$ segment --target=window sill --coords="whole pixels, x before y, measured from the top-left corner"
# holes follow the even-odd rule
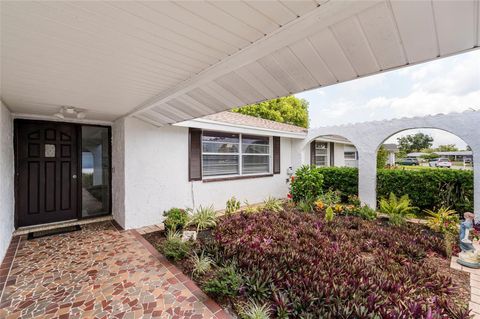
[[[269,174],[253,175],[234,176],[230,177],[212,178],[206,179],[202,179],[203,183],[216,182],[229,181],[234,180],[251,179],[256,178],[271,177],[275,175],[269,173]]]

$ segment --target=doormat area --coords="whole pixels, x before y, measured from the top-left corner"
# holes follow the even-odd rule
[[[75,226],[70,226],[52,229],[32,232],[29,233],[27,239],[30,240],[48,236],[61,234],[71,232],[78,231],[82,228],[78,225],[73,225]]]

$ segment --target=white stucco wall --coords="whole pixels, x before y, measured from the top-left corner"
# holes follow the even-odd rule
[[[14,165],[13,142],[13,121],[10,112],[7,107],[0,102],[0,185],[0,262],[2,261],[9,245],[14,228]]]
[[[114,122],[112,129],[112,214],[114,218],[121,226],[125,228],[125,190],[126,186],[125,181],[125,141],[124,137],[125,121],[123,118]]]
[[[345,144],[339,143],[335,143],[334,148],[334,166],[337,167],[344,167],[345,165],[345,161],[344,154]]]
[[[205,183],[201,181],[188,182],[188,128],[172,126],[168,126],[159,128],[133,118],[126,118],[124,123],[125,155],[125,181],[124,224],[118,222],[126,228],[135,228],[161,222],[163,219],[162,212],[173,207],[193,207],[214,205],[215,209],[223,209],[227,200],[233,196],[243,203],[246,199],[251,203],[261,202],[268,196],[285,198],[288,192],[287,175],[287,169],[291,164],[291,140],[287,138],[281,138],[281,174],[268,177]],[[120,154],[120,146],[116,145],[122,135],[116,130],[122,127],[115,122],[114,129],[114,153]],[[122,206],[114,203],[114,215],[121,214]],[[120,184],[115,187],[115,183],[121,183],[121,176],[114,179],[114,193],[119,190]],[[115,175],[121,175],[117,170],[122,165],[114,159]]]

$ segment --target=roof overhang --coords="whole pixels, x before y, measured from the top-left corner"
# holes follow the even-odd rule
[[[480,8],[478,0],[464,1],[383,1],[379,0],[357,1],[306,1],[108,2],[27,2],[1,1],[1,98],[14,113],[52,115],[62,106],[72,106],[86,111],[88,119],[110,121],[128,114],[158,126],[180,122],[240,106],[346,81],[475,49],[480,43],[479,24]]]
[[[290,132],[264,128],[229,123],[209,120],[207,119],[199,118],[174,124],[175,126],[196,128],[211,131],[232,132],[246,134],[265,136],[276,136],[289,138],[296,139],[303,139],[307,136],[307,132],[302,133],[298,132]]]

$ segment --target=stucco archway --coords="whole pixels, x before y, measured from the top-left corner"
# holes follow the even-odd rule
[[[388,196],[389,192],[393,192],[399,196],[406,194],[411,195],[412,202],[414,206],[418,206],[420,212],[426,209],[439,208],[442,204],[456,210],[459,213],[464,213],[466,208],[470,211],[474,209],[469,207],[475,203],[473,201],[467,203],[465,200],[467,193],[470,200],[473,196],[471,186],[473,181],[469,182],[470,187],[465,189],[463,183],[458,184],[455,182],[444,182],[439,185],[434,176],[438,175],[427,175],[430,173],[439,173],[428,170],[432,157],[423,157],[428,153],[414,153],[423,151],[417,150],[408,155],[406,154],[398,158],[415,157],[419,160],[417,164],[409,164],[412,162],[408,162],[404,165],[419,165],[417,168],[411,167],[418,172],[425,172],[421,175],[431,176],[433,178],[422,179],[419,180],[415,178],[416,174],[412,175],[412,179],[408,179],[403,183],[397,184],[396,188],[384,187],[390,185],[383,183],[385,177],[389,178],[389,173],[395,173],[389,170],[380,175],[379,168],[383,168],[383,165],[377,165],[377,183],[382,184],[377,186],[377,200]],[[378,153],[381,147],[389,140],[402,136],[410,135],[421,132],[434,137],[437,133],[445,134],[457,139],[466,144],[468,144],[455,134],[443,129],[418,127],[405,129],[387,137],[384,141],[379,144],[377,150],[377,159],[379,159]],[[438,185],[438,192],[432,193],[425,193],[425,189],[431,181],[435,181],[435,185]],[[451,167],[451,171],[459,170],[471,169],[471,167],[466,167],[464,162],[463,167],[455,166]],[[406,166],[393,166],[392,170],[404,170]],[[446,155],[431,153],[437,157],[449,157]],[[471,173],[473,172],[469,171],[468,176],[472,177]],[[462,159],[466,155],[462,154]],[[446,176],[456,176],[447,174]],[[474,158],[476,154],[472,153]],[[473,157],[468,155],[469,159]],[[437,168],[442,170],[442,167]]]
[[[308,144],[318,136],[332,134],[339,135],[349,139],[357,148],[359,155],[359,195],[362,202],[372,207],[376,207],[376,153],[384,140],[398,132],[410,129],[421,128],[427,128],[440,129],[451,133],[462,139],[471,147],[474,154],[480,154],[480,111],[468,111],[461,113],[440,114],[431,116],[397,119],[385,121],[379,121],[311,129],[305,139],[294,146],[292,162],[295,168],[303,164],[308,164]],[[476,216],[480,221],[480,156],[474,156],[474,209]]]

